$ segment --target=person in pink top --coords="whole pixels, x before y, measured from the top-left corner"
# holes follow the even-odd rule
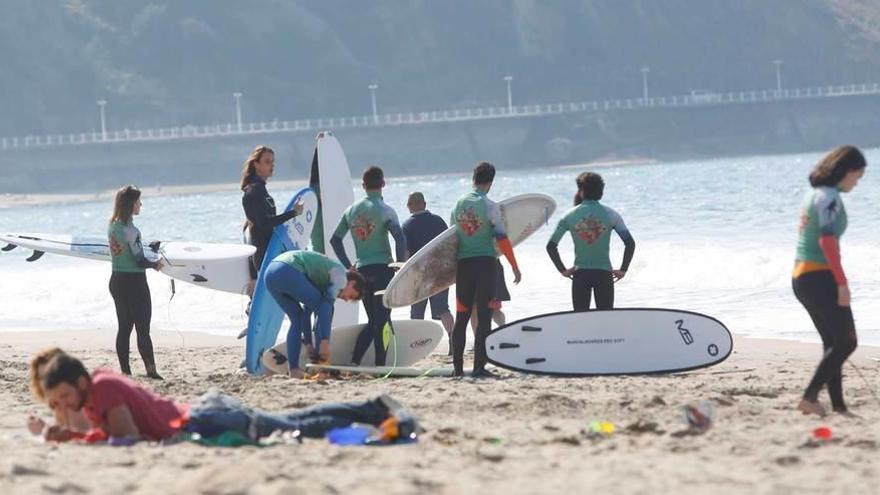
[[[78,359],[60,351],[44,367],[41,379],[47,402],[61,410],[82,411],[93,429],[87,433],[72,431],[58,424],[44,429],[44,437],[50,441],[84,440],[89,442],[108,441],[112,444],[128,444],[138,440],[159,441],[169,439],[182,432],[198,433],[208,438],[232,430],[256,441],[278,431],[297,431],[305,438],[321,438],[332,429],[363,423],[378,427],[384,439],[390,441],[415,435],[420,429],[414,417],[386,394],[364,402],[324,404],[298,410],[273,413],[248,408],[232,397],[212,392],[206,394],[192,407],[158,395],[126,377],[107,369],[99,369],[90,374]]]

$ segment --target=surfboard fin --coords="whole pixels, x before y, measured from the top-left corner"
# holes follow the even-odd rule
[[[499,348],[502,349],[508,349],[519,348],[520,346],[519,344],[511,343],[500,343]]]
[[[521,330],[525,332],[539,332],[543,330],[541,329],[543,328],[532,326],[525,325],[521,327]]]
[[[5,252],[11,251],[17,247],[17,245],[13,244],[7,244],[1,248],[0,249],[1,250]]]
[[[539,363],[546,362],[546,358],[527,358],[525,362],[527,363],[525,364],[535,364]]]
[[[26,261],[31,262],[37,261],[39,259],[46,253],[42,251],[35,250],[31,256],[27,258],[26,257]]]
[[[207,282],[208,280],[204,277],[200,275],[196,274],[190,274],[193,280],[191,281],[199,283]]]

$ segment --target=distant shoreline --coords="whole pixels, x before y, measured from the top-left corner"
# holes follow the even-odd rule
[[[31,206],[66,204],[71,204],[95,201],[111,202],[117,190],[107,189],[92,193],[15,193],[0,194],[0,209]],[[213,193],[227,191],[239,191],[238,183],[222,183],[141,187],[144,197],[156,197],[205,193]],[[573,169],[606,168],[657,163],[659,161],[649,158],[638,157],[625,159],[608,159],[579,164],[572,164],[552,166],[546,169]],[[306,186],[309,181],[305,179],[271,181],[272,187],[289,189]],[[466,171],[440,173],[394,176],[390,179],[411,179],[421,177],[428,177],[449,176],[466,174]]]

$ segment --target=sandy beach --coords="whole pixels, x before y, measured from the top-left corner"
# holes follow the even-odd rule
[[[88,367],[115,366],[111,329],[101,331],[0,333],[0,406],[6,413],[0,420],[0,493],[202,493],[206,494],[283,493],[577,493],[598,492],[635,494],[678,493],[874,493],[880,475],[880,405],[868,386],[877,387],[880,348],[861,347],[852,358],[864,380],[847,364],[845,384],[849,406],[858,417],[804,417],[793,409],[820,353],[819,344],[737,338],[731,358],[714,368],[663,376],[580,378],[555,378],[524,375],[501,370],[502,379],[478,381],[442,378],[293,381],[280,377],[257,378],[235,371],[242,355],[242,343],[227,337],[193,333],[156,332],[157,359],[166,381],[148,383],[161,393],[185,401],[213,388],[239,397],[250,405],[271,410],[302,407],[323,402],[355,400],[387,392],[412,410],[428,431],[417,444],[385,447],[338,447],[319,440],[260,448],[210,448],[189,444],[162,446],[143,443],[129,448],[46,444],[26,432],[23,424],[29,411],[47,412],[45,407],[34,403],[27,388],[27,359],[37,349],[56,344],[84,359]],[[715,406],[714,426],[702,435],[686,435],[682,404],[710,400]],[[590,421],[614,422],[617,430],[608,438],[589,435]],[[811,431],[820,426],[832,428],[831,441],[814,441]],[[144,381],[141,363],[132,357],[137,380]],[[445,365],[446,357],[434,354],[429,363]]]

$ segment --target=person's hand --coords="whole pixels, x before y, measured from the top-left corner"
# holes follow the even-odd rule
[[[161,271],[161,270],[164,266],[164,264],[162,260],[161,259],[156,261],[156,266],[153,268],[157,271]]]
[[[612,275],[615,282],[616,282],[622,279],[626,275],[626,271],[620,270],[612,270]]]
[[[58,425],[53,425],[43,430],[43,436],[46,441],[62,442],[70,440],[74,437],[70,431]]]
[[[851,298],[849,289],[847,285],[838,285],[838,297],[837,302],[839,306],[844,307],[850,307]]]
[[[299,199],[295,205],[294,206],[293,210],[296,216],[298,216],[302,214],[304,208],[304,204],[302,199]]]
[[[41,434],[46,426],[46,423],[34,413],[33,413],[27,417],[27,427],[31,434],[36,435]]]
[[[572,267],[567,269],[560,273],[563,277],[568,278],[572,278],[573,275],[576,270],[576,267]]]
[[[521,273],[518,267],[512,267],[514,275],[514,279],[513,283],[516,284],[514,285],[519,284],[522,278]]]

